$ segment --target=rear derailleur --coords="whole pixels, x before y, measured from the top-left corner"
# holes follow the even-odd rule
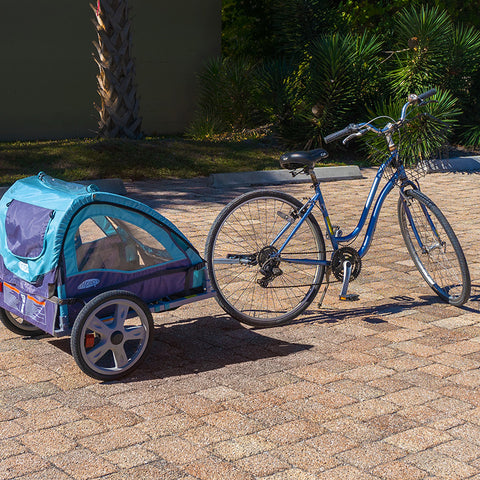
[[[280,262],[280,258],[276,256],[277,250],[274,246],[266,246],[258,253],[257,260],[260,267],[259,273],[264,276],[256,281],[262,288],[267,288],[269,284],[277,277],[283,274],[283,271],[279,268]]]

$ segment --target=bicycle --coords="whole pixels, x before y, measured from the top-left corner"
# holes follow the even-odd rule
[[[314,168],[315,164],[329,155],[325,149],[288,153],[281,156],[280,165],[294,174],[303,173],[310,175],[314,189],[314,195],[304,203],[285,193],[272,190],[257,190],[244,194],[230,202],[221,212],[212,225],[206,241],[206,257],[209,274],[219,305],[236,320],[255,327],[265,327],[281,325],[292,320],[305,310],[316,297],[327,271],[327,284],[320,303],[325,295],[330,273],[343,284],[339,300],[354,300],[357,296],[347,293],[350,282],[357,278],[361,270],[363,258],[371,245],[380,212],[386,198],[395,187],[399,186],[398,215],[401,232],[408,251],[415,265],[427,283],[441,299],[455,306],[462,306],[470,297],[471,283],[467,262],[455,233],[440,209],[420,190],[418,179],[413,179],[403,163],[393,135],[407,123],[407,108],[427,104],[426,99],[434,95],[437,91],[433,89],[419,95],[409,95],[398,120],[387,117],[378,117],[365,123],[353,124],[324,138],[326,143],[344,138],[344,143],[370,132],[385,137],[390,154],[379,167],[372,184],[358,223],[351,233],[344,235],[340,229],[332,225]],[[381,180],[388,170],[391,174],[376,200],[361,247],[357,250],[348,245],[356,239],[365,226]],[[328,259],[322,231],[313,213],[315,205],[319,206],[333,251]],[[372,124],[380,118],[389,118],[388,123],[380,129]]]

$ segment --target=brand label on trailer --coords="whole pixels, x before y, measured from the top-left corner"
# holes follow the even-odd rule
[[[29,273],[29,267],[27,263],[23,262],[20,261],[18,264],[19,269],[26,273]]]
[[[100,280],[95,278],[91,279],[88,279],[82,282],[77,288],[78,290],[92,288],[96,286],[100,283]]]

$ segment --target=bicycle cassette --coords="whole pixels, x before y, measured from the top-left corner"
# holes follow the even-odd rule
[[[331,266],[332,272],[336,279],[343,282],[344,272],[344,262],[349,261],[352,266],[350,281],[356,279],[360,273],[362,264],[361,259],[358,253],[354,248],[346,246],[347,247],[342,247],[335,251],[332,257],[331,262]]]
[[[256,281],[262,288],[267,288],[270,283],[275,278],[283,274],[283,271],[279,268],[280,262],[279,258],[274,256],[277,252],[276,248],[272,246],[267,246],[262,248],[257,257],[258,265],[260,266],[259,273],[264,276]]]

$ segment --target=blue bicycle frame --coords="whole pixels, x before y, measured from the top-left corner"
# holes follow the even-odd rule
[[[262,190],[247,193],[234,200],[224,209],[210,229],[206,252],[208,266],[220,305],[236,319],[253,326],[264,326],[280,325],[296,317],[309,306],[324,283],[324,288],[319,304],[321,305],[332,277],[341,282],[340,301],[355,301],[359,296],[348,292],[349,284],[361,274],[362,260],[370,249],[383,205],[395,186],[399,187],[398,214],[400,230],[410,256],[426,282],[440,297],[453,305],[460,306],[468,299],[471,285],[465,258],[458,242],[448,222],[435,204],[421,192],[417,177],[421,171],[404,167],[400,147],[402,127],[408,124],[407,113],[408,107],[426,105],[426,99],[436,94],[435,88],[419,95],[410,94],[398,120],[382,114],[365,123],[351,124],[322,138],[325,144],[342,139],[343,143],[370,133],[385,139],[388,153],[376,171],[362,210],[352,231],[333,226],[314,167],[319,162],[328,156],[327,150],[320,148],[309,151],[287,152],[280,157],[280,165],[294,175],[302,173],[310,176],[314,189],[310,199],[302,202],[282,192]],[[326,249],[322,231],[314,217],[314,207],[320,209],[330,243]],[[375,126],[380,120],[389,122],[381,128]]]
[[[358,136],[368,131],[384,135],[391,152],[389,158],[379,167],[371,187],[358,223],[351,233],[347,235],[339,235],[334,231],[322,193],[320,186],[313,172],[311,174],[316,194],[300,209],[301,218],[280,247],[272,257],[281,257],[282,262],[300,264],[329,266],[331,262],[327,260],[321,260],[294,258],[290,258],[282,256],[283,251],[291,239],[311,213],[316,204],[320,207],[326,227],[327,235],[330,240],[334,252],[339,249],[341,244],[347,243],[355,239],[365,227],[373,203],[375,202],[363,241],[358,253],[361,258],[365,256],[371,245],[378,220],[384,201],[399,180],[401,184],[400,189],[403,193],[404,186],[408,185],[419,188],[408,180],[403,164],[397,162],[399,152],[392,139],[392,124],[388,124],[382,129],[376,127],[369,123],[360,123],[355,126],[356,132],[347,138]],[[380,182],[386,169],[393,162],[397,163],[393,173],[375,200]],[[406,214],[418,244],[422,250],[426,248],[419,235],[410,211],[406,207]],[[273,246],[277,245],[290,228],[294,222],[293,217],[284,227],[270,245]],[[434,233],[438,237],[435,226],[427,210],[422,206],[425,215]],[[410,104],[410,97],[408,102],[404,105],[401,114],[401,122],[406,118],[407,109]],[[338,131],[335,135],[343,133]],[[432,94],[433,90],[427,93]]]
[[[293,237],[311,212],[317,203],[322,213],[328,234],[330,240],[334,251],[338,249],[340,244],[349,242],[356,238],[364,228],[371,208],[375,199],[379,185],[385,170],[397,156],[397,152],[395,149],[390,156],[379,168],[374,179],[360,218],[358,223],[352,232],[344,236],[336,236],[328,212],[319,184],[315,182],[315,194],[304,206],[301,210],[303,213],[300,219],[276,253],[275,256],[280,256],[292,237]],[[388,181],[381,191],[375,203],[363,242],[358,252],[360,257],[364,256],[370,248],[378,220],[381,209],[386,198],[394,187],[398,179],[406,175],[403,165],[400,165]],[[322,265],[329,266],[330,260],[321,260],[290,258],[282,256],[282,262],[315,265]],[[273,246],[279,241],[292,225],[293,221],[287,224],[279,233],[271,244]]]

